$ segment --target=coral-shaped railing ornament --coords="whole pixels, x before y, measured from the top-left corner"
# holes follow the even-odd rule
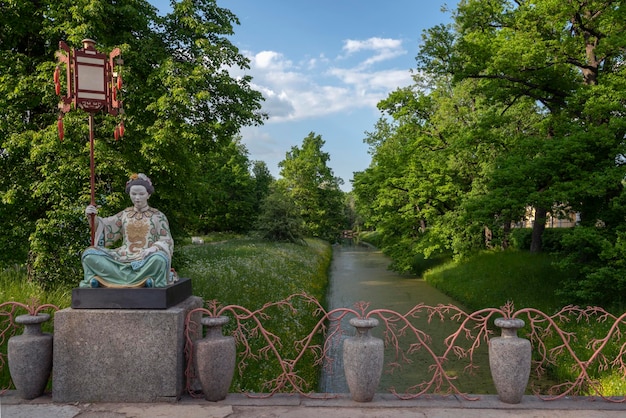
[[[388,374],[407,367],[414,367],[413,358],[418,352],[425,353],[430,363],[427,367],[429,378],[419,382],[409,382],[409,386],[403,392],[392,388],[387,389],[400,399],[413,399],[429,393],[456,394],[468,400],[476,400],[480,398],[463,392],[458,385],[459,375],[449,374],[445,365],[452,360],[464,359],[467,363],[462,371],[471,375],[479,367],[474,359],[481,348],[487,345],[494,332],[493,321],[497,318],[523,318],[526,324],[524,330],[533,347],[533,374],[537,382],[546,377],[546,370],[555,364],[560,357],[568,356],[573,364],[573,380],[558,382],[547,389],[546,394],[536,382],[531,384],[532,393],[545,400],[553,400],[575,395],[590,394],[612,402],[625,402],[626,397],[604,397],[602,388],[589,372],[593,366],[601,371],[611,368],[626,377],[626,343],[622,339],[622,327],[626,325],[626,313],[618,317],[600,308],[567,306],[551,316],[531,307],[515,310],[511,301],[500,308],[488,308],[469,313],[453,305],[441,305],[433,306],[418,304],[406,313],[399,313],[389,309],[369,309],[369,303],[360,302],[351,308],[338,308],[327,312],[316,299],[305,294],[294,294],[281,301],[269,303],[254,311],[236,305],[220,306],[217,301],[208,301],[207,307],[191,311],[187,317],[187,335],[186,354],[191,357],[194,337],[198,331],[199,324],[191,319],[195,313],[211,316],[227,315],[234,319],[233,335],[239,346],[239,373],[243,374],[250,361],[271,357],[280,364],[281,374],[266,382],[267,391],[261,394],[247,394],[256,397],[267,397],[279,392],[293,392],[310,397],[333,397],[331,393],[316,393],[297,372],[297,366],[307,352],[312,354],[316,365],[324,366],[331,374],[334,363],[330,349],[347,333],[341,324],[344,319],[354,317],[365,319],[375,317],[380,321],[384,340],[387,347],[385,363]],[[270,308],[282,307],[295,317],[299,313],[294,303],[298,299],[315,306],[314,313],[317,323],[307,336],[291,342],[297,354],[290,359],[283,355],[286,342],[267,329],[267,325],[272,319],[268,312]],[[581,321],[611,324],[604,337],[590,339],[586,346],[593,352],[585,359],[575,351],[572,344],[576,336],[565,329],[564,325],[574,321]],[[415,323],[424,320],[430,325],[436,321],[453,326],[454,330],[444,339],[442,351],[437,349],[431,335]],[[265,342],[261,348],[253,349],[249,339],[259,337]],[[611,356],[604,351],[610,342],[618,347],[616,355]],[[193,368],[189,365],[187,372],[189,383],[193,380]],[[322,345],[316,342],[314,337],[321,332],[324,336]]]

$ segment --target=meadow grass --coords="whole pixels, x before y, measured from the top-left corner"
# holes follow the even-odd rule
[[[20,266],[16,266],[0,271],[0,303],[10,301],[15,301],[28,304],[32,302],[39,304],[54,304],[60,308],[64,308],[69,306],[71,302],[71,288],[60,288],[53,290],[46,290],[40,284],[28,280],[26,269]]]
[[[294,293],[305,292],[321,301],[324,299],[327,285],[327,277],[332,251],[328,244],[319,240],[307,240],[307,245],[268,242],[245,237],[212,244],[186,246],[182,250],[186,256],[186,266],[178,271],[181,276],[192,278],[194,294],[206,300],[218,300],[222,305],[237,304],[252,309],[258,309],[267,302],[280,300]]]
[[[433,268],[424,274],[424,280],[472,310],[502,306],[510,300],[517,309],[532,307],[551,315],[557,312],[568,303],[556,295],[562,280],[566,278],[567,273],[554,267],[555,258],[547,254],[534,254],[524,251],[497,251],[482,253],[467,260],[458,262],[450,261]],[[581,360],[588,359],[594,350],[587,343],[594,338],[604,338],[611,324],[593,321],[587,322],[572,321],[568,324],[559,324],[568,332],[574,333],[577,337],[572,343],[572,347]],[[616,369],[601,370],[597,361],[588,367],[588,374],[601,385],[601,393],[605,396],[623,396],[626,391],[626,382],[622,374]],[[557,364],[548,366],[548,378],[556,382],[573,381],[579,372],[572,358],[563,353],[558,359]],[[623,340],[614,340],[602,352],[609,358],[617,358]],[[545,339],[549,348],[558,345],[562,342],[556,335]],[[587,387],[582,394],[598,395]]]
[[[191,277],[194,294],[201,297],[206,301],[217,301],[221,306],[238,305],[250,310],[260,309],[267,303],[280,301],[294,294],[305,293],[321,302],[325,297],[328,281],[328,272],[332,256],[332,250],[329,244],[320,240],[306,239],[306,246],[287,243],[275,243],[242,237],[223,242],[183,247],[187,265],[178,271],[181,277]],[[284,308],[271,308],[264,311],[269,316],[263,319],[263,327],[280,337],[281,353],[284,359],[295,359],[300,349],[295,342],[302,339],[312,330],[319,319],[313,315],[316,307],[301,300],[295,302],[296,313]],[[270,389],[265,384],[281,374],[280,363],[270,354],[247,362],[242,374],[236,373],[230,392],[266,392]],[[320,374],[319,367],[315,365],[312,353],[307,353],[295,368],[297,374],[306,384],[305,391],[317,391]],[[249,339],[255,351],[261,350],[266,344],[262,338],[253,336]],[[323,344],[322,334],[317,334],[313,344]],[[227,335],[234,325],[232,320],[223,330]],[[240,349],[237,360],[241,360]],[[287,392],[294,388],[286,387]]]
[[[177,247],[178,259],[185,263],[178,271],[181,277],[192,278],[193,293],[207,301],[216,300],[223,305],[239,305],[251,310],[258,309],[268,302],[277,302],[295,293],[306,293],[320,301],[324,300],[328,279],[328,271],[333,251],[328,243],[318,240],[306,240],[306,245],[267,242],[236,235],[221,235],[203,237],[205,245],[188,245],[184,242]],[[27,280],[27,275],[24,269],[17,267],[0,272],[0,301],[15,301],[28,303],[35,299],[39,304],[50,303],[62,309],[71,305],[71,289],[45,290],[40,286]],[[298,311],[295,316],[280,309],[269,310],[270,318],[264,321],[264,326],[281,338],[283,346],[282,351],[286,358],[293,358],[296,352],[294,342],[308,334],[317,322],[313,315],[313,307],[304,304],[295,306]],[[249,361],[242,376],[236,374],[231,391],[261,392],[265,390],[264,383],[278,376],[280,372],[277,362],[262,357],[257,361]],[[306,355],[296,370],[312,391],[317,390],[320,372],[311,355]],[[0,388],[7,388],[9,384],[8,368],[5,362],[0,371]],[[5,341],[0,341],[0,351],[6,354],[7,335]],[[262,347],[263,341],[252,338],[252,343],[258,348]],[[43,327],[45,331],[51,332],[52,320]],[[321,334],[314,342],[319,345],[322,341]],[[228,326],[224,331],[228,334]]]
[[[517,308],[530,307],[538,309],[550,314],[554,313],[563,306],[563,302],[556,294],[560,282],[565,278],[565,274],[554,266],[554,258],[546,254],[534,254],[522,251],[501,251],[497,252],[484,252],[464,261],[443,263],[425,272],[423,276],[428,283],[454,298],[472,310],[476,310],[491,307],[500,307],[511,300]]]
[[[238,235],[204,237],[204,245],[191,245],[184,242],[176,248],[182,267],[178,269],[181,276],[192,278],[193,293],[207,301],[216,300],[222,305],[239,305],[251,310],[258,309],[267,303],[279,301],[293,294],[304,292],[324,303],[332,252],[329,243],[318,240],[307,240],[307,246],[266,242]],[[553,258],[544,254],[532,254],[522,251],[486,252],[461,262],[415,258],[416,268],[423,272],[426,281],[470,309],[476,310],[488,307],[499,307],[511,300],[517,308],[533,307],[550,314],[561,308],[564,303],[554,294],[565,274],[553,267]],[[15,301],[26,303],[53,304],[62,309],[71,305],[71,288],[48,290],[28,280],[25,268],[14,267],[0,271],[0,302]],[[286,358],[292,358],[297,351],[293,343],[308,334],[317,321],[312,312],[313,307],[304,304],[298,307],[297,315],[279,309],[269,310],[270,318],[264,321],[264,326],[279,335],[283,344],[281,350]],[[242,375],[236,374],[230,391],[262,392],[266,390],[264,383],[280,374],[279,365],[272,359],[263,357],[256,361],[249,362]],[[578,334],[580,343],[574,348],[583,360],[588,357],[588,349],[584,343],[592,337],[597,338],[606,332],[607,324],[572,323],[567,330]],[[626,382],[618,372],[600,372],[590,366],[589,373],[603,385],[603,394],[607,396],[626,394]],[[297,368],[298,375],[310,385],[309,390],[316,391],[320,374],[311,356],[306,356]],[[549,370],[551,378],[560,382],[574,377],[573,363],[566,358]],[[9,383],[8,368],[5,363],[0,372],[0,388],[7,388]],[[0,342],[0,352],[6,353],[7,336]],[[609,356],[619,348],[619,343],[607,350]],[[50,320],[43,328],[50,333],[52,325]],[[263,340],[252,341],[260,349],[263,345]],[[320,343],[322,337],[318,336],[315,343]]]

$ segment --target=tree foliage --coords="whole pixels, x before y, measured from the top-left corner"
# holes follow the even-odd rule
[[[261,94],[251,88],[249,77],[232,77],[228,70],[232,68],[247,68],[248,61],[228,39],[238,21],[231,12],[218,6],[214,0],[184,0],[173,3],[173,11],[162,17],[144,0],[43,0],[35,2],[11,1],[3,3],[0,25],[0,212],[3,223],[0,241],[0,262],[24,262],[28,253],[33,277],[46,283],[76,282],[80,276],[80,252],[88,243],[87,224],[82,213],[89,200],[89,176],[88,129],[85,113],[75,110],[65,116],[65,141],[60,143],[56,132],[57,102],[51,77],[56,63],[54,54],[61,39],[73,47],[80,47],[82,38],[95,38],[97,50],[107,52],[118,46],[122,51],[126,135],[118,142],[111,140],[115,120],[101,114],[96,114],[96,190],[102,216],[114,213],[127,205],[122,186],[131,172],[146,172],[152,179],[157,190],[150,203],[166,213],[175,236],[183,236],[190,225],[198,225],[200,215],[208,212],[217,217],[215,205],[223,203],[214,196],[231,187],[229,180],[237,182],[236,196],[230,196],[229,207],[241,214],[254,205],[250,202],[253,193],[246,152],[234,140],[241,126],[261,123],[264,117],[260,112]],[[228,223],[234,230],[252,222],[249,211],[240,225]],[[208,183],[213,193],[197,194]],[[227,165],[217,167],[216,159]]]
[[[266,197],[270,194],[272,186],[275,180],[272,175],[265,162],[261,161],[253,161],[252,174],[254,181],[254,212],[258,213]]]
[[[278,242],[289,242],[299,244],[304,244],[305,231],[304,228],[304,223],[299,210],[293,200],[284,190],[279,187],[272,187],[271,191],[262,202],[259,215],[257,219],[255,229],[261,238],[266,240]]]
[[[531,251],[540,251],[546,215],[564,216],[573,211],[580,215],[580,224],[572,234],[580,234],[566,242],[567,265],[580,273],[568,286],[573,295],[581,282],[597,283],[596,295],[607,290],[608,283],[625,272],[618,259],[624,219],[624,137],[626,130],[624,110],[626,102],[625,31],[626,9],[621,1],[497,0],[462,0],[453,14],[453,25],[439,25],[425,31],[417,59],[416,86],[394,92],[378,106],[386,114],[366,140],[371,145],[372,165],[354,178],[354,187],[361,210],[371,215],[369,221],[385,233],[388,248],[400,247],[405,258],[400,267],[410,268],[411,252],[430,252],[450,248],[460,256],[491,246],[506,247],[511,225],[523,219],[528,207],[536,210]],[[602,236],[603,245],[583,257],[576,245],[591,236]],[[587,301],[598,300],[589,291]],[[602,272],[593,266],[603,264]]]
[[[247,149],[237,140],[235,140],[216,150],[202,160],[195,163],[202,172],[207,174],[202,179],[192,196],[195,200],[200,214],[198,227],[194,229],[204,234],[213,231],[223,231],[248,232],[252,227],[257,215],[256,209],[259,203],[258,199],[262,200],[264,196],[257,193],[257,180],[251,174],[251,164],[247,156]]]
[[[325,143],[321,136],[312,132],[304,139],[301,147],[294,146],[286,154],[286,158],[279,163],[281,179],[277,181],[295,203],[304,222],[304,229],[307,235],[321,238],[332,242],[337,239],[341,230],[346,227],[346,222],[344,208],[344,195],[340,188],[343,180],[334,176],[331,168],[327,164],[330,159],[329,154],[321,150]]]

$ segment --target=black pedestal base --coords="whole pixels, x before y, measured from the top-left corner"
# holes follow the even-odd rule
[[[72,300],[71,307],[75,309],[166,309],[182,302],[192,295],[191,279],[187,278],[181,278],[178,282],[161,288],[75,288],[72,292]]]

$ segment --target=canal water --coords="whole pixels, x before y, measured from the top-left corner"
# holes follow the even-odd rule
[[[363,246],[334,246],[327,300],[329,311],[336,308],[353,308],[356,302],[369,302],[368,311],[374,309],[387,309],[404,314],[420,303],[432,306],[453,304],[468,312],[463,306],[417,277],[398,274],[388,269],[391,260],[376,249]],[[393,388],[400,393],[405,393],[410,387],[431,379],[432,373],[428,367],[433,364],[432,358],[423,349],[410,356],[412,363],[402,365],[401,369],[392,371],[388,364],[394,358],[395,350],[391,347],[387,347],[385,353],[385,365],[378,392],[385,393]],[[446,373],[450,376],[457,376],[457,384],[464,393],[495,393],[489,372],[486,343],[485,342],[473,360],[479,367],[472,375],[463,370],[470,362],[466,359],[456,360],[454,354],[449,354],[450,360],[445,363]],[[335,339],[331,345],[332,366],[323,368],[320,391],[324,393],[347,393],[348,389],[343,371],[342,350],[343,339],[354,334],[354,329],[348,323],[349,318],[345,318],[341,324],[345,336],[341,339]],[[445,351],[443,340],[458,328],[458,323],[451,321],[428,320],[425,316],[410,321],[433,338],[429,345],[440,355]],[[382,338],[382,322],[371,334]],[[445,392],[448,387],[444,384],[440,391]]]

